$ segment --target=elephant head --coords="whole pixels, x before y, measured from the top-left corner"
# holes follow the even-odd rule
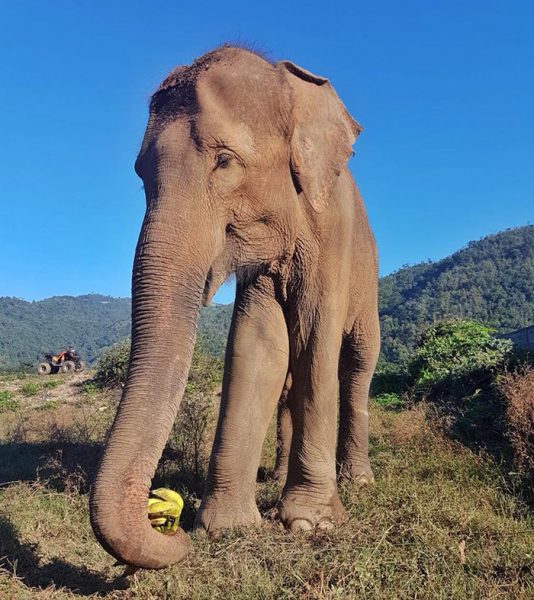
[[[328,82],[288,62],[273,64],[250,51],[226,46],[202,56],[190,66],[177,68],[165,79],[151,99],[148,125],[135,167],[144,184],[147,207],[136,250],[132,280],[132,346],[130,366],[120,405],[105,447],[90,501],[91,520],[95,534],[105,549],[122,562],[145,568],[161,568],[183,559],[190,543],[183,530],[174,536],[164,536],[152,528],[147,517],[147,500],[152,478],[176,416],[188,376],[200,306],[209,299],[232,271],[242,279],[262,269],[281,269],[290,259],[302,224],[325,209],[336,179],[350,154],[359,126],[352,120]]]

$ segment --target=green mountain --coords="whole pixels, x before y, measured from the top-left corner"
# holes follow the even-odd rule
[[[474,242],[445,259],[406,267],[381,279],[379,300],[382,334],[382,357],[389,362],[400,362],[408,356],[425,325],[439,319],[452,316],[472,318],[492,326],[499,332],[511,331],[534,323],[534,225],[506,230]],[[86,360],[93,361],[104,348],[129,335],[131,300],[92,294],[78,297],[60,296],[36,302],[28,302],[14,298],[0,298],[0,368],[13,367],[23,363],[35,363],[45,351],[55,351],[66,345],[72,345],[80,350]],[[205,348],[215,355],[223,355],[232,313],[232,305],[213,305],[202,309],[199,325],[199,335]]]
[[[445,259],[406,267],[380,280],[379,304],[382,335],[382,354],[387,361],[396,363],[406,358],[418,339],[425,325],[445,317],[458,317],[471,318],[493,327],[499,332],[508,332],[534,323],[534,225],[509,229],[473,242]]]
[[[127,298],[116,298],[94,294],[80,296],[58,296],[39,301],[30,302],[10,297],[0,297],[0,369],[16,367],[22,364],[35,364],[41,357],[44,352],[57,351],[68,344],[76,347],[86,361],[92,362],[103,349],[130,335],[131,317],[131,300]],[[232,306],[213,305],[202,310],[199,332],[206,348],[214,354],[218,355],[223,354],[232,311]]]
[[[56,351],[67,345],[71,345],[80,350],[84,360],[91,361],[97,356],[101,349],[129,335],[131,303],[129,298],[115,298],[93,294],[75,297],[67,296],[58,296],[39,301],[29,302],[15,298],[6,297],[0,298],[0,367],[13,367],[25,363],[36,363],[43,352]]]

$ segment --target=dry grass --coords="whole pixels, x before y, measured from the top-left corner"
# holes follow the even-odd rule
[[[534,367],[525,366],[516,372],[506,374],[499,383],[499,390],[504,398],[506,409],[506,432],[514,453],[515,464],[522,472],[534,474]]]
[[[161,572],[140,572],[127,580],[120,577],[121,571],[95,541],[88,523],[87,488],[102,436],[111,419],[116,398],[72,387],[72,397],[65,397],[51,409],[39,411],[28,397],[0,430],[0,598],[56,599],[98,597],[118,599],[186,598],[191,599],[348,599],[530,598],[533,594],[534,532],[532,517],[517,495],[511,480],[493,461],[445,438],[429,426],[422,409],[395,413],[372,407],[372,459],[377,481],[371,488],[344,487],[341,492],[350,517],[347,525],[330,532],[294,536],[280,529],[276,522],[268,519],[260,529],[230,532],[215,541],[194,535],[193,552],[184,563]],[[270,515],[280,490],[269,479],[258,484],[258,502],[264,515]],[[158,481],[179,489],[185,483],[184,474],[164,462],[158,474]],[[273,427],[264,449],[263,470],[268,473],[273,465]],[[17,423],[26,425],[25,436],[17,436]],[[192,490],[187,498],[193,505],[197,499]]]

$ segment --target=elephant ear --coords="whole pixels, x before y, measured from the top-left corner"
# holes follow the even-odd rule
[[[362,128],[349,114],[328,79],[316,75],[288,61],[280,61],[279,66],[284,69],[286,78],[292,90],[292,127],[290,143],[291,166],[293,175],[302,192],[315,211],[321,212],[326,208],[338,177],[351,154],[353,145]]]

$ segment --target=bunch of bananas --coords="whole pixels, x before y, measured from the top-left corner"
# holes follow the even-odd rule
[[[175,533],[179,526],[179,520],[184,504],[182,497],[175,491],[165,488],[159,488],[152,491],[148,500],[148,516],[152,526],[158,531],[167,535],[171,535]]]

